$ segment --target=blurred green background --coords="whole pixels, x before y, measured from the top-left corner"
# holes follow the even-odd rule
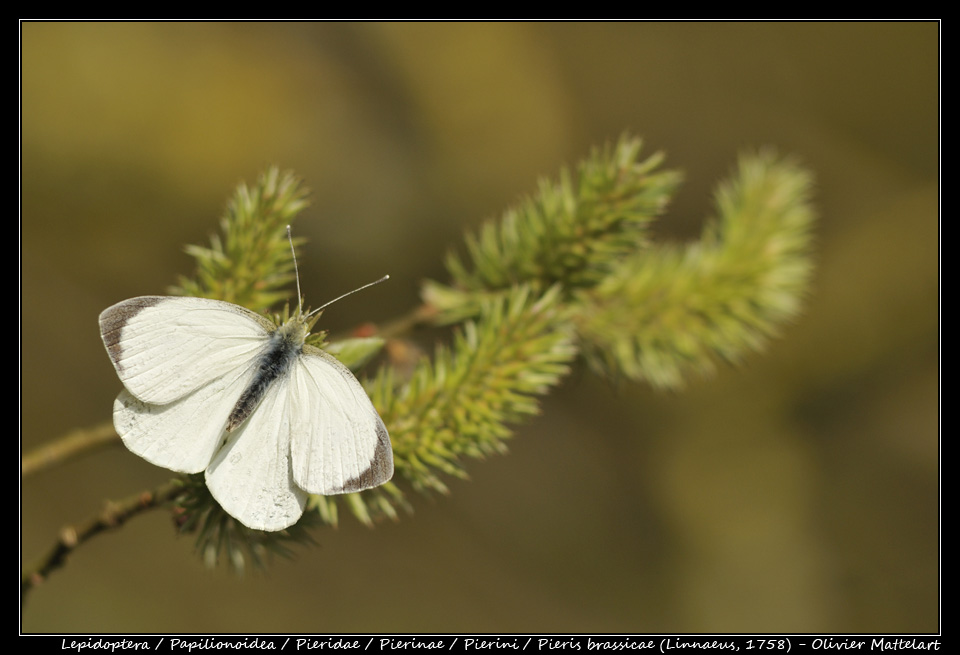
[[[253,181],[271,163],[295,170],[312,190],[313,203],[294,229],[309,240],[300,263],[305,295],[315,305],[388,272],[392,282],[326,311],[323,326],[336,330],[397,317],[415,305],[423,277],[446,280],[441,257],[470,228],[505,209],[547,177],[629,130],[686,172],[686,182],[655,233],[660,240],[695,239],[711,209],[711,193],[744,149],[768,144],[799,157],[817,175],[817,272],[804,315],[764,352],[673,394],[638,386],[611,387],[580,366],[544,404],[542,415],[519,428],[508,456],[467,463],[471,481],[450,480],[450,497],[411,496],[416,513],[369,530],[350,518],[314,534],[320,545],[239,580],[227,570],[205,570],[187,538],[176,538],[168,514],[155,511],[88,543],[29,598],[21,617],[23,631],[565,631],[935,631],[939,629],[939,311],[938,306],[939,27],[938,23],[537,23],[512,24],[314,23],[22,23],[21,414],[23,450],[107,420],[120,385],[98,338],[99,311],[129,296],[160,293],[193,267],[182,245],[207,241],[237,181]],[[104,503],[155,486],[170,476],[116,446],[22,481],[22,556],[30,561],[51,545],[60,527],[91,517]]]

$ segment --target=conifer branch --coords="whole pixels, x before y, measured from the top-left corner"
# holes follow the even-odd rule
[[[181,277],[178,285],[170,289],[171,294],[212,298],[238,304],[257,312],[264,312],[291,295],[285,288],[294,280],[292,256],[285,229],[307,205],[307,191],[293,174],[273,167],[266,172],[252,189],[241,183],[228,204],[226,213],[220,222],[222,234],[213,236],[209,247],[190,245],[185,250],[198,262],[194,278]],[[302,239],[294,238],[294,244],[302,244]]]
[[[579,165],[575,175],[563,170],[556,184],[541,179],[537,195],[522,200],[516,208],[509,209],[499,222],[488,221],[480,229],[479,234],[466,234],[467,262],[455,253],[449,253],[446,264],[454,283],[449,286],[430,281],[424,286],[423,298],[440,312],[439,321],[449,324],[477,314],[483,298],[497,294],[518,284],[529,284],[532,289],[542,291],[555,284],[560,284],[564,295],[577,288],[589,288],[607,276],[622,258],[644,250],[649,243],[647,226],[664,211],[681,178],[679,172],[658,170],[664,158],[660,152],[640,161],[641,140],[624,135],[615,146],[594,150],[589,158]]]
[[[768,153],[742,157],[736,176],[717,191],[717,218],[708,224],[700,241],[684,246],[651,246],[648,227],[663,211],[681,178],[677,172],[660,170],[661,155],[639,160],[640,140],[624,137],[614,147],[596,151],[572,174],[562,172],[558,183],[540,182],[538,193],[466,238],[467,257],[448,256],[451,284],[428,282],[423,289],[424,305],[387,324],[378,338],[349,340],[324,345],[354,370],[414,325],[459,323],[451,346],[438,346],[433,358],[418,362],[408,380],[386,366],[366,386],[392,438],[396,474],[393,481],[368,491],[337,497],[312,496],[302,522],[283,533],[249,531],[222,511],[207,491],[201,475],[176,480],[180,528],[197,534],[197,547],[208,564],[225,557],[239,571],[249,561],[258,566],[267,552],[288,553],[287,544],[311,541],[305,529],[316,523],[337,524],[342,506],[367,526],[380,517],[396,518],[411,507],[405,490],[447,493],[446,477],[466,478],[465,460],[502,452],[514,426],[538,411],[538,399],[562,380],[579,349],[600,372],[665,387],[678,387],[690,373],[710,370],[716,359],[735,361],[762,344],[797,313],[811,276],[810,237],[813,214],[809,199],[811,176],[797,165]],[[210,247],[188,247],[198,264],[195,278],[182,278],[174,292],[226,300],[260,312],[289,297],[293,265],[284,227],[304,208],[306,192],[292,175],[271,168],[252,189],[240,185],[221,223],[223,235],[213,238]]]
[[[433,361],[425,360],[418,367],[409,383],[398,393],[393,393],[389,375],[381,375],[373,386],[372,396],[388,426],[392,426],[397,472],[417,489],[448,490],[437,473],[460,477],[467,477],[459,461],[462,456],[479,457],[504,452],[504,441],[510,434],[508,426],[538,412],[536,397],[545,393],[563,377],[576,353],[571,329],[559,316],[559,286],[554,286],[538,299],[526,285],[512,290],[506,298],[484,302],[479,319],[464,324],[450,348],[439,347]]]
[[[715,358],[737,363],[747,352],[760,350],[783,323],[797,315],[812,273],[810,253],[811,228],[814,214],[809,201],[811,175],[791,161],[778,159],[772,152],[743,156],[734,179],[721,185],[717,193],[717,217],[708,224],[700,241],[682,247],[668,246],[630,256],[593,289],[578,291],[573,307],[575,323],[589,361],[600,371],[665,387],[679,387],[690,373],[711,372]]]
[[[467,478],[462,461],[463,457],[479,458],[503,452],[513,425],[538,412],[538,398],[561,380],[576,354],[571,326],[560,317],[560,288],[558,284],[537,298],[529,286],[517,286],[502,298],[486,298],[477,320],[464,323],[450,347],[439,346],[433,360],[422,359],[407,383],[398,389],[392,370],[386,369],[367,387],[392,439],[396,472],[393,483],[345,497],[349,509],[361,522],[369,525],[377,517],[398,518],[397,509],[409,509],[409,504],[397,483],[406,482],[416,491],[449,493],[442,476]],[[335,525],[338,519],[336,497],[315,497],[312,501],[325,521]]]

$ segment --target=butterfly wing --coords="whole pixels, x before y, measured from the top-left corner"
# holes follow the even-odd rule
[[[135,454],[158,466],[182,473],[198,473],[206,468],[221,440],[233,404],[253,378],[253,367],[226,374],[178,400],[162,405],[146,403],[124,389],[114,402],[114,424],[126,447]]]
[[[258,407],[238,429],[230,433],[225,444],[216,454],[206,470],[206,484],[211,493],[225,511],[248,527],[261,530],[279,531],[295,523],[303,515],[308,495],[293,482],[290,459],[290,376],[282,376],[271,384]]]
[[[359,491],[377,486],[389,480],[394,470],[392,450],[387,430],[366,392],[351,371],[332,355],[306,345],[302,354],[291,370],[288,393],[288,416],[290,420],[293,479],[297,486],[311,493],[328,495]]]
[[[146,403],[164,405],[180,399],[226,374],[247,368],[266,345],[270,332],[275,328],[268,320],[238,305],[210,299],[186,297],[145,296],[126,300],[107,309],[100,315],[101,335],[109,355],[124,386],[136,398]]]

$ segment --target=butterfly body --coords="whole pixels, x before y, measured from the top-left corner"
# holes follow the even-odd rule
[[[270,334],[267,345],[256,361],[254,377],[249,386],[245,389],[230,415],[225,430],[230,432],[240,425],[252,412],[262,399],[268,388],[275,380],[289,373],[291,367],[302,354],[305,340],[308,333],[303,320],[296,315]]]

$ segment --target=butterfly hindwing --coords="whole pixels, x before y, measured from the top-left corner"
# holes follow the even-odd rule
[[[289,378],[284,376],[270,385],[258,407],[240,427],[228,435],[225,445],[217,451],[206,471],[206,483],[211,493],[224,510],[250,528],[272,531],[281,530],[295,523],[302,515],[309,495],[295,485],[291,471],[290,456],[290,417]]]
[[[114,402],[114,426],[129,450],[154,464],[180,473],[198,473],[206,468],[222,440],[225,425],[233,405],[230,399],[237,399],[253,377],[252,366],[242,370],[230,372],[176,401],[162,405],[146,403],[132,395],[128,390],[123,390]]]

